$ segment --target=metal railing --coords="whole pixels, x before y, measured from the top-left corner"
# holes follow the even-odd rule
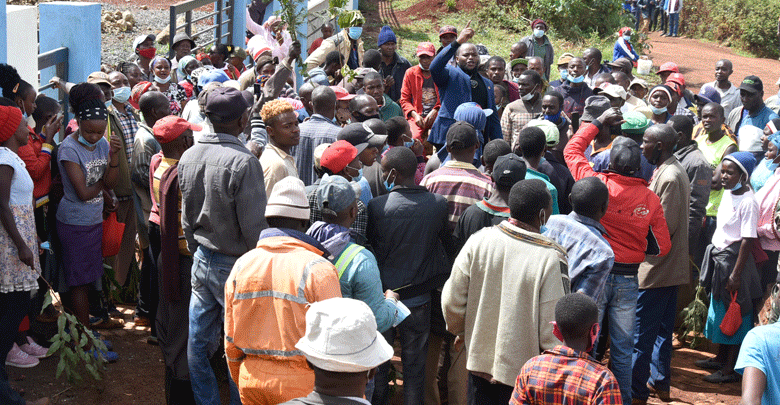
[[[233,4],[231,0],[187,0],[170,6],[170,40],[169,57],[173,58],[175,54],[173,47],[173,40],[177,32],[182,29],[192,38],[196,38],[207,32],[214,30],[214,39],[205,43],[198,43],[196,40],[196,46],[191,52],[195,53],[206,48],[209,45],[217,43],[232,43],[233,20],[230,17]],[[198,18],[194,19],[192,15],[193,10],[209,5],[214,5],[215,9],[214,11]],[[193,24],[210,18],[213,18],[214,24],[209,25],[193,34],[192,30]],[[185,24],[177,27],[177,17],[183,13],[185,17]],[[227,24],[227,30],[222,28]]]
[[[69,50],[66,46],[42,53],[38,55],[38,68],[39,72],[45,69],[52,67],[56,68],[56,76],[66,81],[68,80],[69,70],[69,65],[68,61],[69,55]],[[63,89],[59,89],[58,94],[58,101],[61,106],[61,110],[63,114],[63,119],[60,132],[61,136],[64,134],[65,128],[70,120],[70,114],[68,106],[68,95]],[[52,83],[47,83],[37,89],[39,93],[45,90],[53,88]]]

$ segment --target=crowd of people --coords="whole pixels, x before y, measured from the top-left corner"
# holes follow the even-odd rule
[[[545,20],[533,20],[530,35],[511,45],[509,62],[474,41],[473,28],[440,27],[440,44],[418,43],[415,66],[397,53],[398,36],[387,25],[379,32],[376,49],[364,50],[360,13],[338,32],[326,23],[303,63],[307,79],[301,84],[292,76],[302,51],[278,17],[255,23],[249,10],[247,50],[218,43],[206,54],[183,32],[172,39],[173,59],[157,54],[154,35],[140,35],[131,46],[136,57],[72,83],[55,77],[52,84],[66,93],[74,119],[65,123],[59,104],[22,80],[14,67],[0,63],[0,314],[0,350],[11,367],[32,367],[48,352],[27,335],[30,319],[51,323],[58,310],[42,303],[50,284],[67,310],[100,339],[97,329],[119,327],[103,279],[127,286],[135,254],[142,258],[135,324],[152,326],[149,342],[160,346],[165,364],[165,399],[168,404],[219,404],[222,384],[231,404],[387,404],[392,392],[394,343],[401,357],[404,404],[646,404],[650,393],[669,401],[677,313],[693,299],[697,284],[710,293],[704,336],[718,346],[718,355],[695,363],[714,372],[703,379],[711,383],[743,383],[743,403],[778,404],[777,324],[753,327],[777,279],[780,182],[780,104],[774,95],[765,101],[763,79],[750,75],[732,85],[733,64],[725,58],[714,63],[714,80],[692,95],[677,63],[662,63],[654,87],[633,74],[638,54],[630,45],[631,28],[622,28],[611,63],[595,48],[556,56]],[[0,403],[45,404],[49,400],[26,401],[11,389],[4,368],[0,375]],[[111,363],[120,359],[106,340],[107,350],[86,349]],[[555,67],[561,79],[549,81]],[[601,364],[609,348],[609,367]]]

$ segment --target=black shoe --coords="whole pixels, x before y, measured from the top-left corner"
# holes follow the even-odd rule
[[[732,383],[741,381],[741,376],[735,372],[730,373],[732,374],[724,375],[720,369],[714,373],[707,376],[703,377],[703,380],[712,383]]]
[[[719,370],[723,368],[724,364],[716,361],[712,357],[707,359],[697,360],[693,363],[696,366],[703,369],[714,370]]]

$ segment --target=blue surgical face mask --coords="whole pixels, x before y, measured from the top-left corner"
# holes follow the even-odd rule
[[[567,76],[567,80],[570,82],[575,84],[582,83],[584,82],[585,76],[583,75],[576,77]]]
[[[22,106],[23,120],[23,121],[27,121],[28,117],[28,114],[27,116],[26,110],[24,106]]]
[[[544,117],[544,119],[551,122],[556,123],[560,120],[561,116],[561,112],[560,110],[557,114],[553,115],[549,115],[545,114]]]
[[[78,141],[83,145],[91,148],[97,146],[99,142],[91,143],[84,138],[81,134],[79,134]]]
[[[568,75],[568,70],[566,69],[560,69],[559,71],[560,73],[561,81],[565,81],[567,79]]]
[[[157,77],[159,76],[154,76],[154,81],[161,84],[165,84],[171,81],[171,76],[169,75],[164,79]]]
[[[106,108],[110,108],[111,107],[113,102],[112,100],[109,100],[105,102],[105,104]]]
[[[353,40],[357,40],[361,37],[363,28],[361,27],[350,27],[348,30],[348,36]]]
[[[114,100],[122,104],[126,103],[128,99],[129,99],[131,95],[131,91],[130,87],[121,87],[113,90],[113,100]]]
[[[392,190],[395,186],[395,183],[388,183],[388,180],[393,170],[395,170],[396,169],[392,169],[391,171],[385,179],[383,179],[383,183],[385,187],[388,192]]]
[[[353,183],[354,182],[358,182],[362,180],[363,178],[363,169],[362,166],[359,170],[358,168],[358,175],[352,178]],[[352,168],[353,170],[355,169],[353,168]]]
[[[661,115],[667,112],[667,107],[661,108],[657,108],[651,105],[650,108],[653,114],[656,115]]]
[[[631,38],[631,36],[629,35],[623,35],[623,37],[621,37],[625,40],[623,41],[629,42]]]
[[[730,190],[733,192],[738,190],[742,188],[742,186],[743,186],[741,182],[739,182]]]
[[[414,141],[410,141],[412,142],[404,142],[404,146],[408,148],[410,148],[414,145]]]
[[[544,30],[540,29],[534,29],[533,32],[534,37],[538,38],[542,38],[544,36],[545,32]]]

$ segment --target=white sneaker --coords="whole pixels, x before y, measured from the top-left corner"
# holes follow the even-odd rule
[[[38,365],[39,361],[38,359],[29,355],[20,349],[18,345],[15,342],[13,346],[9,352],[6,359],[5,364],[8,365],[20,368],[30,368]]]
[[[27,336],[27,341],[30,343],[21,345],[20,348],[21,350],[31,356],[39,359],[48,357],[48,349],[37,344],[31,337]]]

